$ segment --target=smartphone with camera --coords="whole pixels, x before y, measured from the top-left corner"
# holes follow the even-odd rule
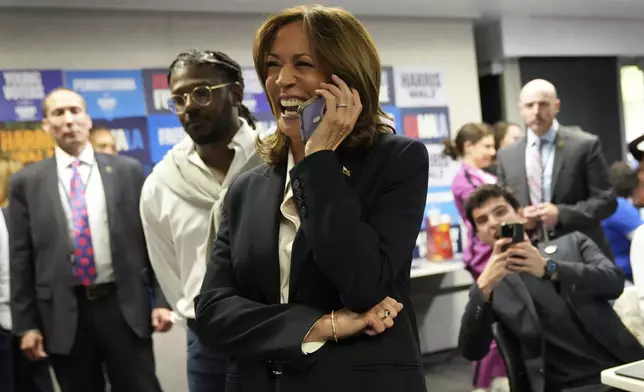
[[[319,95],[306,101],[298,107],[298,112],[300,120],[300,129],[301,139],[303,143],[307,142],[319,124],[322,120],[326,108],[325,99]]]
[[[524,228],[522,223],[505,223],[500,226],[500,230],[499,237],[502,238],[509,238],[512,240],[511,244],[522,242],[525,240],[524,233]],[[510,244],[506,245],[501,250],[506,251]]]

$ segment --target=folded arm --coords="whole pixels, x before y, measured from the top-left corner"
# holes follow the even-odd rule
[[[229,355],[258,357],[273,360],[300,361],[304,359],[302,343],[316,321],[323,316],[324,312],[299,304],[283,304],[267,305],[239,296],[229,243],[229,232],[227,215],[228,201],[227,197],[222,215],[219,229],[200,294],[195,298],[196,324],[196,333],[204,345],[215,348]]]

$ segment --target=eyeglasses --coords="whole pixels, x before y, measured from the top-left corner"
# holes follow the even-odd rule
[[[191,101],[201,106],[207,106],[213,101],[213,91],[236,83],[225,83],[211,86],[199,86],[194,88],[191,93],[188,93],[173,95],[168,99],[169,106],[174,113],[178,114],[182,114],[185,110],[188,104],[188,95]]]

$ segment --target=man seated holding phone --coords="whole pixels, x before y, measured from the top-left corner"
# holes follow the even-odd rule
[[[476,361],[484,357],[493,338],[492,322],[500,322],[518,338],[528,378],[533,392],[586,392],[615,391],[600,383],[600,372],[605,369],[644,359],[644,348],[622,323],[607,301],[618,298],[622,292],[624,281],[623,272],[611,262],[590,238],[580,232],[573,232],[544,244],[533,245],[524,232],[517,199],[508,191],[498,185],[483,185],[470,195],[465,204],[466,215],[481,241],[493,247],[493,252],[483,272],[471,289],[470,298],[463,316],[459,336],[459,348],[468,360]]]

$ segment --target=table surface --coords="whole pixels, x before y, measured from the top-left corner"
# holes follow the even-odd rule
[[[412,260],[411,277],[412,279],[422,277],[444,274],[465,269],[465,266],[462,260],[458,259],[441,261],[430,261],[423,258]]]
[[[620,376],[615,373],[618,370],[622,368],[634,364],[632,363],[602,371],[601,376],[601,380],[602,384],[621,389],[626,391],[637,392],[644,391],[644,381],[643,381],[628,377]]]

